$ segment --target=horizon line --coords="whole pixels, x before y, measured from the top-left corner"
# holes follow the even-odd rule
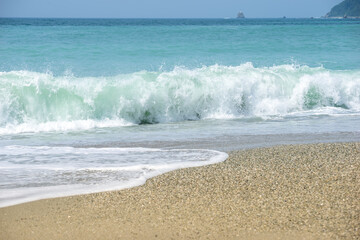
[[[285,16],[279,17],[247,17],[243,18],[231,17],[21,17],[15,16],[17,17],[0,16],[0,18],[22,19],[226,19],[235,19],[239,20],[250,19],[308,19],[315,18],[313,19],[320,18],[327,18],[324,16],[302,17],[289,17]]]

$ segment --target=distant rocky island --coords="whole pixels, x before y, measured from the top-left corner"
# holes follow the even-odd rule
[[[240,11],[239,13],[238,11],[237,18],[245,18],[245,17],[244,13]]]
[[[344,0],[344,1],[337,5],[332,8],[330,12],[325,15],[325,18],[360,18],[360,0]]]

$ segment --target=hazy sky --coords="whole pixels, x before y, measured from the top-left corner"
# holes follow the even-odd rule
[[[87,18],[85,17],[102,18],[212,18],[235,17],[238,11],[243,11],[246,17],[280,17],[284,16],[291,17],[317,17],[325,15],[333,6],[341,2],[343,0],[0,0],[0,17],[68,17]]]

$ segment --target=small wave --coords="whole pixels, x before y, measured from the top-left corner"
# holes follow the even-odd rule
[[[134,124],[146,124],[206,119],[211,118],[230,119],[228,118],[282,116],[306,111],[321,112],[324,108],[341,109],[348,113],[358,113],[360,109],[360,70],[348,70],[340,71],[330,70],[320,67],[314,68],[306,66],[284,65],[269,67],[254,67],[250,62],[239,66],[224,66],[216,65],[193,69],[177,67],[168,72],[154,72],[144,71],[110,77],[89,77],[79,78],[72,76],[53,76],[52,74],[23,71],[0,72],[0,134],[19,133],[23,132],[80,130],[101,127],[124,126]]]
[[[97,128],[103,128],[116,127],[129,126],[134,125],[121,119],[115,120],[106,120],[98,121],[89,119],[87,120],[60,121],[41,122],[37,122],[39,123],[33,121],[29,123],[13,124],[7,124],[6,127],[0,128],[0,134],[10,134],[25,133],[32,132],[30,133],[47,132],[62,131],[81,130],[87,130]]]
[[[223,161],[228,157],[227,153],[203,149],[199,150],[193,149],[166,150],[151,148],[83,148],[40,146],[24,146],[14,145],[10,146],[0,147],[0,168],[2,172],[0,176],[0,207],[41,199],[89,193],[123,189],[143,184],[148,179],[163,173],[182,168],[208,165]]]

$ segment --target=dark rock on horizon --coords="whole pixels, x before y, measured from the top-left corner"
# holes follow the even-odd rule
[[[237,18],[245,18],[245,17],[244,13],[240,11],[237,15]]]

